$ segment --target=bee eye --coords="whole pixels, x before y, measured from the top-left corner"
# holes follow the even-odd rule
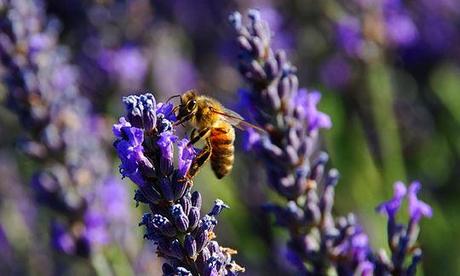
[[[196,101],[195,100],[191,100],[187,103],[187,107],[186,105],[188,111],[190,112],[194,110],[192,109],[194,109],[196,105]]]

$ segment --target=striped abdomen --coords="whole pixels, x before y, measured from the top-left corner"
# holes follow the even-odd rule
[[[230,172],[233,166],[234,156],[234,145],[235,133],[233,127],[227,123],[223,123],[220,127],[212,129],[209,137],[212,150],[211,151],[211,167],[215,174],[219,180]]]

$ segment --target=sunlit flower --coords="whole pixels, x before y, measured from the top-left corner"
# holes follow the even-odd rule
[[[187,173],[196,155],[196,150],[190,145],[188,139],[179,139],[175,134],[173,124],[175,117],[172,111],[172,104],[157,103],[151,94],[133,95],[124,98],[127,115],[121,118],[119,123],[114,125],[113,131],[116,138],[114,144],[121,162],[120,171],[123,176],[127,176],[140,187],[135,196],[136,201],[148,204],[151,212],[144,215],[140,224],[146,228],[145,238],[153,241],[157,246],[157,253],[168,261],[163,266],[163,275],[235,275],[241,270],[214,240],[213,230],[217,223],[217,217],[224,208],[229,208],[220,200],[216,200],[213,208],[208,214],[200,218],[201,206],[201,194],[197,191],[191,193],[192,179],[187,178]]]

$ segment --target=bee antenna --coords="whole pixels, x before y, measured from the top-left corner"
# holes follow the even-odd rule
[[[170,97],[169,97],[165,103],[167,103],[174,98],[182,96],[179,94],[175,95],[174,95]]]

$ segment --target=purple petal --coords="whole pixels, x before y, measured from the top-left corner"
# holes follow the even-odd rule
[[[260,134],[255,131],[254,129],[250,128],[245,132],[244,140],[245,140],[244,146],[245,144],[245,150],[248,151],[254,148],[254,146],[260,142],[261,138]]]
[[[120,122],[113,125],[112,130],[113,134],[118,138],[122,138],[121,134],[121,129],[124,127],[131,127],[131,124],[124,118],[126,117],[120,117],[119,121]]]
[[[178,152],[178,167],[179,177],[184,177],[188,171],[196,154],[194,149],[193,146],[187,146],[189,142],[189,140],[185,138],[177,142]]]
[[[169,120],[170,121],[175,122],[177,119],[175,115],[172,111],[174,107],[175,106],[171,103],[158,103],[156,113],[159,114],[163,114],[165,119]]]
[[[160,149],[162,157],[172,162],[173,156],[173,144],[177,139],[177,137],[170,132],[164,132],[160,134],[160,137],[156,144],[160,147]]]
[[[409,213],[411,218],[417,222],[418,221],[423,217],[432,217],[432,208],[426,203],[422,201],[417,198],[417,194],[421,187],[421,184],[417,181],[413,181],[409,187],[408,195],[409,205]]]
[[[406,188],[403,182],[396,182],[394,185],[394,191],[393,198],[388,201],[381,203],[376,209],[378,212],[383,214],[386,213],[388,217],[394,218],[402,203],[403,198],[406,194]]]

